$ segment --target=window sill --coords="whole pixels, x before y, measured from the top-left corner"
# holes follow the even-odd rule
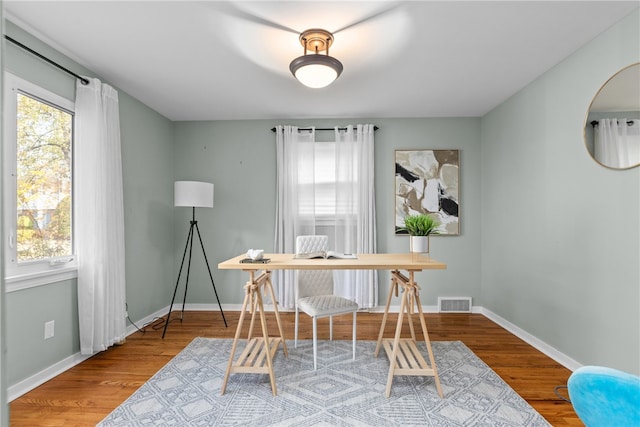
[[[5,291],[6,293],[18,291],[57,282],[77,278],[77,266],[67,266],[47,271],[16,276],[6,277],[5,280]]]

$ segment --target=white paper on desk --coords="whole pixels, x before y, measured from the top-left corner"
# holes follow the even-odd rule
[[[263,258],[264,250],[260,249],[249,249],[246,254],[247,257],[252,259],[253,260],[260,260]]]

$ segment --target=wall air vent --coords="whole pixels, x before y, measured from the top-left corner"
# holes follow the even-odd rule
[[[438,297],[438,312],[443,313],[472,313],[472,297]]]

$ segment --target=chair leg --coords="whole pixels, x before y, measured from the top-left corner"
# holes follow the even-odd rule
[[[313,317],[313,348],[314,366],[314,370],[318,369],[317,368],[317,317]]]
[[[299,311],[297,306],[296,305],[295,312],[295,317],[294,336],[294,348],[297,348],[298,334],[298,333]]]
[[[356,311],[354,311],[353,314],[353,327],[352,334],[353,346],[352,344],[353,350],[353,360],[355,360],[356,356]]]

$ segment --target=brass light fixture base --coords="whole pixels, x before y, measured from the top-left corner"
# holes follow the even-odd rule
[[[332,45],[334,38],[330,32],[322,29],[309,29],[300,34],[299,40],[305,51],[305,55],[307,54],[307,50],[315,53],[324,51],[326,50],[328,56],[328,48]]]

